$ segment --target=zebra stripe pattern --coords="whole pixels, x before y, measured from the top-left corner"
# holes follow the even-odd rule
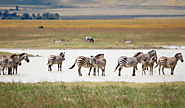
[[[173,75],[175,67],[179,59],[182,63],[184,61],[183,58],[182,54],[181,53],[177,53],[176,55],[175,53],[175,56],[170,58],[166,57],[164,57],[164,56],[159,58],[157,65],[156,64],[155,69],[159,64],[159,76],[160,74],[160,69],[162,65],[162,69],[163,75],[165,75],[164,70],[164,68],[171,68],[171,75]]]
[[[72,65],[69,69],[73,69],[75,66],[76,63],[78,66],[78,70],[79,76],[82,76],[81,72],[81,68],[83,67],[88,68],[90,68],[88,75],[90,76],[90,73],[93,66],[94,68],[93,61],[93,60],[88,57],[80,56],[78,58],[77,56],[77,60],[76,58],[74,65],[73,63],[73,67]],[[104,57],[104,54],[99,54],[95,56],[95,58]],[[94,70],[94,76],[95,74],[95,68]]]
[[[118,58],[118,64],[114,71],[115,72],[119,66],[119,72],[118,76],[121,76],[121,71],[123,67],[123,66],[127,68],[132,67],[133,67],[133,72],[132,76],[135,76],[135,71],[137,67],[137,65],[143,55],[143,53],[141,52],[136,53],[133,57],[120,56],[122,57]]]

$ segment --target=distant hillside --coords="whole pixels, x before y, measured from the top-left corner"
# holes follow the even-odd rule
[[[133,6],[131,5],[138,6],[185,6],[185,0],[0,0],[1,7],[3,4],[14,5],[50,5],[55,6],[60,5],[65,6],[82,7],[110,7],[127,6]]]

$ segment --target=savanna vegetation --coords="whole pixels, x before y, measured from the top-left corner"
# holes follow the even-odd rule
[[[173,19],[165,20],[159,20],[69,20],[51,21],[41,20],[37,21],[27,20],[0,20],[0,48],[31,48],[36,49],[43,48],[41,49],[50,48],[154,48],[154,45],[185,45],[185,30],[184,32],[185,24],[185,20],[179,19],[171,20]],[[130,107],[169,107],[185,107],[185,99],[185,82],[154,83],[137,83],[115,82],[81,82],[65,83],[61,82],[51,83],[46,82],[36,83],[30,83],[26,84],[22,83],[6,83],[0,82],[0,108],[15,107]],[[95,43],[86,43],[84,39],[86,36],[95,38]],[[62,40],[60,39],[69,40],[69,42],[53,43],[52,40]],[[133,44],[123,44],[121,40],[131,40]],[[45,29],[38,29],[38,26],[43,26]]]
[[[150,107],[154,108],[158,107],[169,108],[183,108],[185,105],[184,100],[185,102],[185,82],[158,83],[137,83],[115,82],[83,82],[65,83],[61,82],[55,83],[51,83],[45,82],[33,84],[15,83],[4,83],[0,82],[0,95],[1,93],[0,102],[0,108],[15,107],[81,107],[79,108],[86,107],[95,107],[99,108],[106,107],[123,107],[127,108],[134,107]]]
[[[0,20],[0,47],[3,48],[43,48],[41,49],[50,48],[153,48],[157,45],[185,45],[185,30],[184,32],[185,25],[185,19],[159,19],[157,20],[59,20],[55,21],[41,20],[37,21],[27,20],[24,21],[20,20]],[[95,43],[85,43],[84,39],[86,36],[91,37],[95,40]],[[52,40],[61,40],[61,39],[65,40],[69,39],[69,42],[53,43]],[[121,42],[124,40],[130,40],[134,43],[128,45]],[[38,29],[39,26],[43,26],[45,29]]]

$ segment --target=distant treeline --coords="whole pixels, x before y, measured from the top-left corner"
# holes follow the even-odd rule
[[[0,11],[0,15],[1,19],[5,20],[6,19],[12,20],[10,19],[15,20],[59,20],[60,19],[60,15],[58,13],[52,14],[54,13],[44,13],[41,15],[40,13],[29,15],[31,14],[25,13],[21,15],[17,15],[17,13],[15,12],[10,14],[8,10],[3,10],[5,11]]]

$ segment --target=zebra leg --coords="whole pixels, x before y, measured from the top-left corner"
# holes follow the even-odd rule
[[[165,75],[164,71],[164,67],[162,67],[163,76],[164,75]]]
[[[123,67],[121,65],[119,68],[119,72],[118,76],[121,76],[121,71]]]
[[[62,62],[60,65],[60,71],[62,71]]]
[[[90,67],[89,71],[88,76],[90,76],[90,74],[92,67]]]
[[[160,76],[160,71],[161,65],[159,63],[159,74]]]
[[[132,76],[135,76],[135,71],[136,67],[133,67],[133,72]]]
[[[103,69],[102,67],[102,76],[105,76],[105,68]]]
[[[97,71],[98,73],[98,77],[99,75],[99,67],[96,69],[98,69]]]
[[[81,71],[81,67],[79,67],[78,70],[79,76],[82,76]]]
[[[171,75],[173,75],[174,69],[176,67],[172,67],[171,70]]]
[[[4,71],[5,67],[2,68],[3,75],[5,75]]]
[[[136,69],[137,70],[138,70],[137,66]]]
[[[59,72],[60,65],[59,63],[58,66],[58,70]]]
[[[96,76],[96,68],[94,66],[94,74],[92,75]]]

